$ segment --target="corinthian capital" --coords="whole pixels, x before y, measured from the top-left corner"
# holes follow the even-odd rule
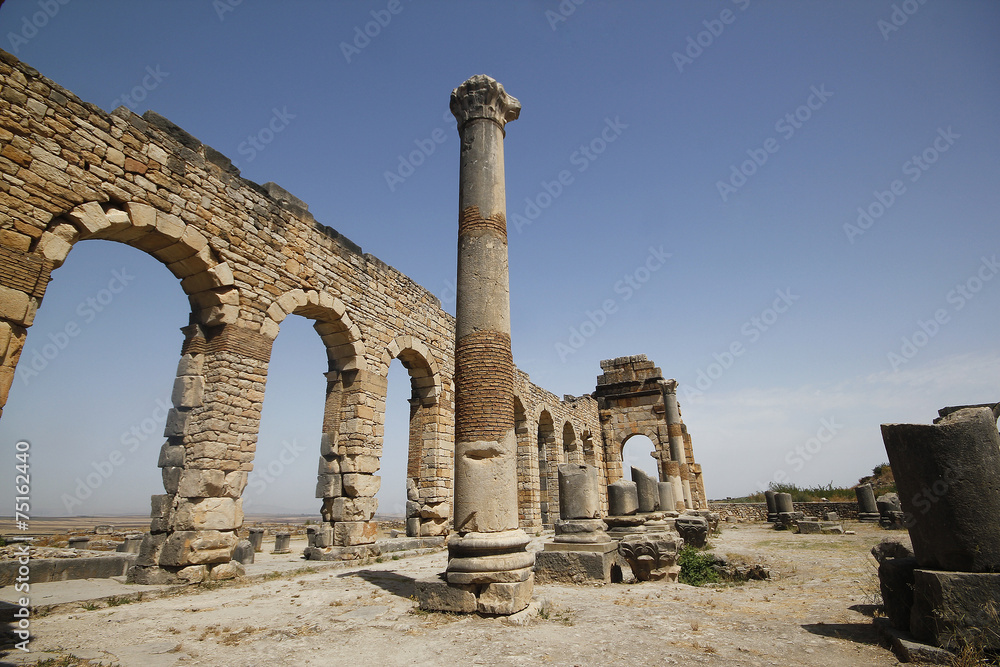
[[[503,129],[507,122],[517,119],[521,108],[520,101],[506,93],[502,85],[487,75],[474,75],[451,92],[450,109],[457,120],[460,132],[465,124],[474,119],[483,118],[493,121]]]

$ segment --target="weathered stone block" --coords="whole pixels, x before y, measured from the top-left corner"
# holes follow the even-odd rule
[[[161,468],[172,467],[182,467],[184,464],[184,458],[185,450],[183,446],[173,445],[168,441],[163,444],[161,448],[157,465]]]
[[[243,565],[253,564],[255,557],[255,552],[253,544],[248,540],[240,540],[237,544],[233,551],[232,557],[233,561],[237,562]]]
[[[342,495],[342,475],[338,474],[320,474],[318,476],[315,494],[315,498],[334,498]]]
[[[222,563],[214,566],[210,569],[208,578],[212,581],[228,580],[238,578],[245,575],[245,569],[242,563],[234,560],[227,563]],[[252,561],[252,551],[251,553],[251,563]]]
[[[589,551],[551,551],[547,550],[536,553],[535,570],[535,581],[540,584],[557,583],[581,584],[586,583],[611,583],[611,571],[616,559],[617,545],[613,542],[608,544],[604,551],[597,552]]]
[[[439,577],[418,579],[414,582],[416,599],[420,608],[427,611],[436,611],[468,613],[477,611],[476,585],[450,585]]]
[[[343,489],[344,495],[354,498],[363,497],[374,497],[380,488],[381,480],[380,476],[368,474],[350,473],[345,473],[343,476]]]
[[[913,602],[913,594],[914,570],[918,567],[916,559],[912,557],[886,558],[879,563],[878,573],[883,604],[883,608],[892,626],[900,630],[909,630],[910,619]]]
[[[223,495],[228,498],[240,498],[246,486],[248,478],[248,473],[244,471],[232,471],[225,474],[223,489]]]
[[[638,510],[638,496],[636,483],[624,480],[619,481],[609,485],[608,490],[609,516],[625,516],[635,514]]]
[[[180,479],[184,469],[180,467],[165,467],[161,469],[161,477],[165,491],[169,494],[176,494],[179,486]]]
[[[183,567],[189,565],[206,564],[228,562],[233,548],[238,540],[235,534],[231,532],[222,532],[210,531],[176,531],[169,535],[161,549],[160,558],[160,565],[167,567]]]
[[[333,529],[333,542],[335,546],[355,546],[365,544],[371,544],[375,542],[378,532],[378,527],[377,522],[371,521],[354,521],[350,522],[339,522],[334,524]]]
[[[167,538],[166,533],[149,533],[144,535],[141,543],[135,565],[142,567],[150,567],[154,566],[158,563],[161,550]]]
[[[572,519],[591,519],[597,517],[600,512],[600,489],[597,469],[593,466],[578,464],[564,464],[557,467],[559,491],[560,517],[565,520]]]
[[[176,408],[171,408],[168,413],[163,435],[166,437],[176,437],[185,435],[189,416],[190,413],[186,410],[179,410]]]
[[[243,524],[242,499],[208,497],[194,502],[190,501],[185,498],[180,499],[174,513],[173,524],[175,530],[186,531],[215,530],[234,530]]]
[[[636,484],[638,505],[638,511],[644,513],[654,512],[657,508],[659,503],[659,492],[656,485],[658,482],[642,470],[633,466],[631,470],[632,481]]]
[[[341,468],[344,473],[348,473],[352,472],[359,473],[374,473],[379,469],[380,463],[378,457],[367,455],[356,455],[354,456],[344,456],[341,462]]]
[[[509,615],[522,610],[527,607],[530,602],[533,589],[534,578],[533,573],[526,581],[514,583],[494,583],[485,585],[479,593],[477,600],[477,609],[480,613]]]
[[[1000,651],[1000,573],[980,573],[948,572],[917,569],[913,571],[913,604],[910,620],[910,631],[916,638],[941,647],[955,649],[964,644],[981,646],[988,651]]]
[[[204,378],[200,376],[181,376],[183,377],[176,377],[171,398],[175,407],[190,408],[201,406],[204,389]]]
[[[318,475],[333,474],[340,474],[341,470],[339,458],[335,457],[329,459],[323,456],[319,456]]]
[[[217,497],[222,495],[225,483],[225,472],[217,469],[184,469],[181,473],[177,488],[177,495],[190,498],[201,497]]]
[[[372,497],[356,498],[337,497],[328,499],[324,503],[324,508],[328,507],[329,521],[333,522],[352,521],[370,521],[373,517],[378,505],[377,499]]]

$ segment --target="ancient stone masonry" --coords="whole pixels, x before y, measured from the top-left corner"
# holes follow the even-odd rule
[[[621,452],[624,444],[632,435],[645,435],[653,442],[661,481],[670,481],[676,504],[675,510],[708,508],[700,466],[694,464],[691,440],[682,421],[676,394],[677,381],[664,379],[661,371],[642,354],[600,362],[604,374],[598,377],[598,385],[593,397],[597,399],[601,422],[609,484],[623,477]]]
[[[327,351],[315,370],[326,379],[322,430],[315,435],[318,466],[315,493],[325,526],[315,532],[311,551],[364,555],[375,539],[388,369],[397,358],[410,376],[410,433],[407,457],[407,528],[412,535],[439,536],[451,531],[538,531],[559,517],[558,465],[587,464],[597,469],[601,513],[607,513],[607,484],[621,478],[621,447],[630,435],[643,432],[654,442],[661,475],[679,507],[705,507],[704,487],[676,402],[675,387],[643,355],[606,361],[594,395],[556,397],[511,364],[503,188],[478,184],[472,173],[488,164],[502,177],[503,125],[516,115],[516,101],[487,82],[471,79],[455,108],[463,138],[463,182],[459,218],[462,270],[495,269],[488,280],[466,286],[458,297],[463,329],[432,294],[310,215],[307,205],[279,185],[245,180],[228,158],[153,111],[138,116],[122,106],[111,113],[83,101],[7,53],[0,51],[0,411],[6,402],[31,325],[50,281],[78,242],[122,242],[155,257],[169,269],[190,301],[191,317],[177,323],[183,337],[159,462],[164,489],[151,497],[151,522],[130,577],[139,582],[202,581],[238,575],[243,566],[231,560],[243,521],[242,496],[253,468],[272,345],[288,316],[309,318]],[[494,459],[508,487],[496,513],[464,491],[488,459]],[[478,375],[484,361],[503,373]],[[456,441],[464,462],[456,467]]]

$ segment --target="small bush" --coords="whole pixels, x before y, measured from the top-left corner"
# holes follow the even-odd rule
[[[682,583],[694,586],[700,586],[707,583],[717,583],[721,580],[718,573],[713,568],[716,559],[710,554],[705,553],[691,546],[684,546],[679,553],[678,560],[681,570],[677,579]]]

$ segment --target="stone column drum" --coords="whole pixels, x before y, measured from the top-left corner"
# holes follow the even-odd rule
[[[776,492],[772,490],[766,490],[764,493],[767,510],[767,521],[773,523],[777,522],[778,518],[777,506],[775,499]]]
[[[636,486],[637,491],[638,511],[642,513],[650,513],[656,511],[659,505],[659,493],[656,485],[657,481],[640,469],[633,466],[631,469],[631,477]]]
[[[455,451],[454,526],[458,534],[449,543],[448,583],[458,586],[474,586],[478,612],[509,615],[527,607],[533,586],[534,553],[525,550],[530,538],[518,527],[516,449],[513,408],[514,371],[511,351],[508,266],[503,142],[506,123],[519,117],[520,105],[498,82],[482,74],[472,77],[452,92],[450,107],[457,120],[461,143],[455,365]]]

